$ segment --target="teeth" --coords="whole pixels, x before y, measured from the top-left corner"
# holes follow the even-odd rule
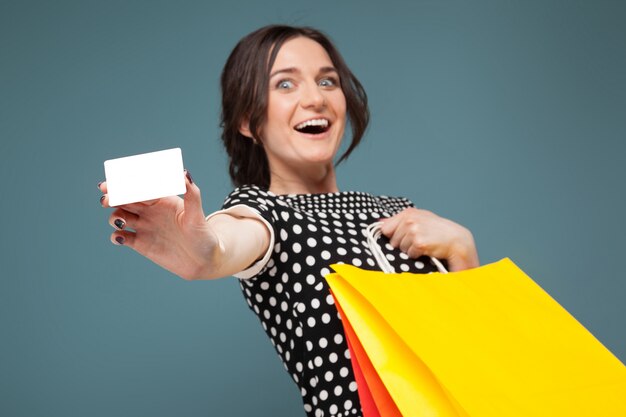
[[[308,120],[301,123],[295,126],[296,127],[294,128],[299,130],[304,128],[308,126],[317,126],[326,127],[329,125],[329,121],[326,119],[311,119],[313,120]]]

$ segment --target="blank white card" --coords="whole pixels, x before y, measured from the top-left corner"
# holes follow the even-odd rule
[[[166,150],[108,160],[104,162],[104,166],[109,200],[109,205],[114,206],[150,200],[168,196],[185,194],[186,189],[181,148],[175,148]]]

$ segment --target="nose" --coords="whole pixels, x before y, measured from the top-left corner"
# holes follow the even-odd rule
[[[326,104],[326,99],[323,92],[317,84],[318,83],[307,83],[307,85],[302,89],[302,93],[300,101],[303,108],[322,109]]]

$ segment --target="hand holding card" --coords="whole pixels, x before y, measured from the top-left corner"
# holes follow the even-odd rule
[[[114,206],[109,216],[109,224],[115,229],[110,237],[112,243],[130,248],[171,272],[186,279],[195,279],[210,276],[213,267],[208,260],[214,259],[219,243],[215,232],[206,220],[202,205],[201,193],[188,172],[183,169],[181,153],[180,149],[172,149],[163,151],[105,161],[106,182],[100,183],[98,187],[103,194],[100,201],[103,208]],[[184,198],[176,197],[184,193]]]
[[[169,196],[185,194],[186,190],[182,154],[180,147],[166,150],[108,160],[104,162],[105,173],[107,184],[109,203],[111,207],[132,203],[156,199]]]

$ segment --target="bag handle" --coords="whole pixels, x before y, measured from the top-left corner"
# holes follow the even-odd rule
[[[384,255],[380,246],[377,241],[382,234],[381,228],[382,226],[382,222],[376,222],[366,226],[365,232],[367,243],[380,269],[385,273],[395,273],[395,270]],[[444,265],[437,259],[433,257],[430,257],[431,262],[435,265],[440,273],[448,273],[448,272]]]

